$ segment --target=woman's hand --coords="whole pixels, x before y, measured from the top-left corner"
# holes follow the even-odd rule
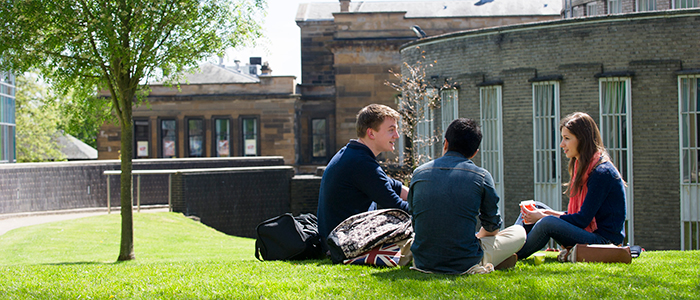
[[[522,214],[525,224],[533,224],[543,218],[547,216],[553,216],[558,217],[564,214],[564,212],[561,212],[552,210],[536,209],[532,211],[525,209],[521,209]]]
[[[536,209],[532,211],[525,209],[521,209],[522,213],[523,221],[524,219],[525,224],[533,224],[535,223],[542,218],[543,218],[548,215],[545,210],[537,209]]]

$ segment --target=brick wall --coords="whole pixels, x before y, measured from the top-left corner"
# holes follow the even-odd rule
[[[596,74],[615,72],[631,72],[632,131],[633,179],[630,183],[633,190],[633,211],[628,211],[634,222],[634,241],[649,250],[680,249],[679,150],[677,71],[700,68],[700,57],[696,54],[700,46],[700,32],[694,29],[700,19],[700,9],[692,10],[653,12],[563,20],[525,25],[518,25],[451,34],[406,45],[402,49],[402,60],[411,64],[420,58],[421,52],[425,51],[425,61],[438,60],[432,72],[443,77],[453,78],[460,83],[459,99],[460,116],[478,119],[480,109],[477,82],[499,79],[503,81],[503,115],[506,222],[510,224],[517,212],[516,202],[534,197],[532,174],[532,85],[527,79],[538,76],[558,75],[563,78],[560,82],[560,111],[562,117],[574,111],[588,112],[595,120],[599,120],[599,82]],[[568,181],[567,160],[562,154],[562,182]],[[561,204],[566,207],[568,197],[564,196]],[[478,156],[474,162],[481,164]]]
[[[317,210],[319,193],[321,180],[322,177],[314,175],[297,175],[292,178],[291,187],[291,212],[295,215],[303,213],[311,213],[316,214]]]
[[[196,171],[186,171],[176,174],[177,187],[182,189],[173,194],[178,196],[173,201],[179,205],[173,206],[173,211],[181,212],[188,216],[197,216],[202,223],[226,234],[252,238],[256,237],[255,228],[259,223],[273,217],[290,211],[291,188],[291,180],[294,173],[293,166],[274,166],[273,167],[231,168],[208,172]]]
[[[107,176],[102,174],[106,170],[120,170],[120,161],[110,161],[41,163],[0,164],[0,214],[98,207],[107,207]],[[180,169],[256,166],[278,166],[284,164],[282,157],[264,157],[242,158],[214,158],[134,160],[132,170]],[[167,175],[143,175],[141,181],[141,205],[168,204],[168,182]],[[119,176],[110,176],[111,206],[120,206],[120,185]],[[135,178],[133,186],[135,206],[137,185]]]

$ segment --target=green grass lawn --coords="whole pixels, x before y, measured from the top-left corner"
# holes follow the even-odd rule
[[[259,262],[254,257],[254,240],[229,236],[174,213],[134,213],[136,261],[115,263],[119,248],[120,215],[114,214],[38,225],[16,229],[0,236],[0,299],[284,299],[329,298],[352,299],[417,299],[491,298],[498,299],[590,299],[605,298],[628,299],[700,299],[700,251],[669,251],[647,252],[630,264],[557,263],[552,252],[543,265],[534,265],[531,259],[519,262],[515,269],[483,275],[457,276],[424,274],[404,268],[385,269],[359,266],[332,265],[328,259],[297,262]]]

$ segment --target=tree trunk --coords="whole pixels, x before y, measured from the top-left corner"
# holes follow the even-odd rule
[[[133,248],[133,229],[132,172],[132,162],[133,152],[132,141],[133,133],[131,115],[127,118],[122,118],[121,122],[121,174],[120,178],[121,182],[121,234],[120,253],[117,261],[123,261],[135,259]]]

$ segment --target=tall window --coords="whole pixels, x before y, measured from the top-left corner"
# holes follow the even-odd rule
[[[596,2],[586,3],[586,16],[593,16],[598,15],[597,8],[597,4]]]
[[[230,151],[231,147],[231,135],[230,133],[231,123],[230,119],[226,118],[214,118],[214,153],[216,157],[228,157],[232,156]]]
[[[483,136],[481,146],[481,166],[490,172],[494,180],[496,190],[501,199],[504,199],[503,175],[502,130],[502,109],[501,104],[502,90],[499,84],[494,86],[485,86],[480,88],[481,122]],[[499,212],[504,219],[503,201],[499,201]]]
[[[533,126],[534,138],[533,142],[534,148],[534,176],[535,200],[541,201],[555,210],[561,211],[561,199],[560,152],[558,148],[560,138],[559,125],[560,116],[559,111],[559,82],[539,82],[533,84]]]
[[[637,3],[637,11],[641,12],[644,11],[652,11],[656,10],[656,0],[638,0]]]
[[[150,149],[149,144],[149,134],[150,130],[149,121],[144,119],[140,120],[134,120],[133,130],[134,136],[134,149],[133,158],[145,158],[149,157],[149,153]]]
[[[700,0],[676,0],[672,3],[674,3],[674,8],[691,8],[700,7]]]
[[[700,96],[698,92],[700,88],[700,75],[679,76],[679,117],[680,139],[680,176],[681,198],[681,250],[700,250],[700,170],[698,162],[700,158]]]
[[[187,120],[187,131],[188,153],[187,157],[204,157],[204,123],[202,119],[196,118],[192,118]]]
[[[627,77],[610,77],[600,79],[600,129],[604,144],[611,156],[612,161],[617,167],[621,175],[628,185],[626,189],[627,195],[627,212],[626,237],[629,243],[634,243],[633,218],[633,198],[632,157],[632,144],[631,121],[630,113],[631,109],[631,79]]]
[[[0,72],[0,163],[12,163],[16,161],[15,138],[16,123],[15,118],[15,78],[11,73]]]
[[[243,140],[243,152],[244,156],[255,156],[259,155],[259,151],[258,146],[259,142],[258,129],[258,119],[255,117],[244,117],[241,119],[242,125],[241,127],[242,133],[241,135]]]
[[[621,2],[621,0],[608,0],[607,5],[608,3],[608,14],[618,14],[622,13]]]
[[[160,153],[163,158],[173,158],[177,157],[177,121],[174,119],[164,119],[160,120],[161,125],[160,128],[161,149]]]
[[[447,128],[452,121],[458,118],[458,91],[455,89],[450,89],[448,90],[443,90],[441,93],[441,121],[442,137],[444,137],[444,133],[446,132]]]
[[[312,135],[312,154],[313,158],[327,158],[327,132],[326,119],[311,119]]]
[[[422,106],[419,110],[418,115],[420,116],[416,127],[416,137],[413,143],[415,152],[414,153],[418,164],[422,164],[427,162],[434,158],[435,156],[433,144],[434,144],[434,136],[435,132],[434,123],[434,113],[433,108],[430,107],[430,102],[427,96],[424,102],[423,100]],[[436,92],[434,89],[428,92]]]

